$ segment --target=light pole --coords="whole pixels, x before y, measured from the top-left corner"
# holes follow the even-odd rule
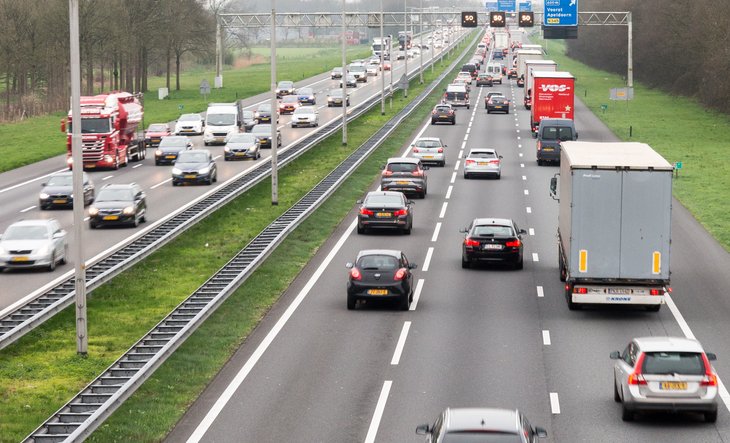
[[[407,25],[408,19],[407,4],[407,0],[404,0],[404,29],[403,48],[405,56],[405,72],[404,74],[406,82],[404,90],[404,97],[407,98],[408,94],[408,88],[409,84],[408,77],[408,34]]]
[[[347,145],[347,76],[346,53],[346,15],[345,10],[346,4],[346,0],[342,0],[342,5],[342,76],[341,80],[342,96],[342,144],[343,146]]]
[[[423,73],[423,14],[422,16],[423,8],[423,0],[420,0],[419,19],[419,60],[420,64],[419,71],[419,80],[420,84],[424,84]]]
[[[70,48],[71,105],[72,147],[72,163],[73,167],[72,178],[73,192],[76,197],[73,201],[73,239],[74,243],[75,283],[76,329],[77,354],[86,356],[88,351],[87,316],[85,276],[85,265],[82,244],[82,230],[84,214],[83,181],[82,137],[81,132],[82,124],[80,104],[80,60],[79,37],[79,0],[69,0]]]
[[[271,111],[271,166],[272,170],[271,175],[271,184],[272,188],[271,201],[272,205],[278,205],[278,175],[277,154],[278,143],[277,132],[278,110],[276,92],[276,69],[277,65],[276,56],[276,23],[275,0],[272,0],[271,21],[271,34],[270,38],[271,42]]]
[[[381,84],[381,115],[385,115],[385,81],[384,58],[385,47],[384,42],[384,35],[383,12],[383,0],[380,0],[380,62]]]

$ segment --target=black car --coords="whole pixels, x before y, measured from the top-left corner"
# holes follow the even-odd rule
[[[238,133],[230,136],[224,148],[224,159],[225,161],[250,158],[255,160],[260,158],[260,145],[258,139],[254,134],[244,133]]]
[[[104,186],[99,192],[93,204],[89,210],[89,224],[91,229],[104,226],[114,226],[124,225],[136,227],[141,222],[146,222],[146,197],[140,186],[135,183],[128,184],[109,184]]]
[[[271,139],[271,124],[259,124],[252,127],[251,134],[256,136],[260,146],[260,148],[272,148]],[[277,147],[281,146],[282,143],[281,138],[281,133],[277,128]]]
[[[192,149],[193,145],[192,140],[186,136],[166,136],[161,140],[157,150],[155,152],[155,165],[174,164],[178,156],[181,151]]]
[[[270,123],[272,118],[271,103],[261,103],[258,107],[254,113],[254,117],[257,123],[257,124],[266,123]],[[279,122],[279,117],[277,111],[277,117],[276,121]]]
[[[506,97],[497,95],[490,98],[485,102],[485,108],[488,114],[494,112],[503,112],[509,114],[510,101]]]
[[[250,131],[251,130],[253,126],[257,124],[257,121],[255,115],[253,111],[243,111],[242,114],[242,126],[246,132]]]
[[[476,79],[476,86],[478,87],[485,86],[489,86],[489,87],[493,86],[493,78],[490,74],[484,73],[479,73]]]
[[[516,269],[523,269],[523,244],[521,238],[527,232],[519,229],[513,220],[492,218],[478,218],[473,220],[469,227],[459,231],[466,234],[462,246],[462,268],[470,268],[473,263],[482,262],[499,262],[513,264]]]
[[[175,186],[186,183],[200,184],[201,183],[209,185],[217,181],[217,166],[210,152],[206,149],[198,149],[181,152],[172,169],[172,185]]]
[[[42,184],[42,189],[39,195],[39,206],[41,210],[53,208],[73,208],[73,173],[70,171],[64,171],[52,175],[47,182]],[[82,178],[83,182],[84,206],[88,205],[94,201],[95,189],[93,183],[84,171]]]
[[[447,104],[439,104],[434,107],[432,112],[431,119],[431,124],[433,125],[440,122],[447,122],[455,126],[456,120],[455,111],[451,105]]]
[[[358,202],[361,206],[358,215],[358,221],[357,230],[358,234],[364,234],[368,228],[380,228],[397,229],[408,236],[411,232],[413,222],[412,203],[401,192],[389,191],[378,191],[368,193],[364,200]]]
[[[411,271],[418,265],[409,262],[403,252],[395,250],[364,250],[359,252],[354,263],[347,263],[346,267],[350,270],[347,285],[347,310],[355,309],[358,300],[394,300],[398,302],[398,307],[402,310],[408,310],[413,297],[413,276]]]

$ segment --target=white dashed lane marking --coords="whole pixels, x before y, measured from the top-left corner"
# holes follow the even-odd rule
[[[418,302],[420,298],[421,293],[424,283],[424,279],[419,279],[416,285],[416,287],[414,291],[414,297],[410,307],[409,310],[414,311],[416,310]]]
[[[538,286],[536,287],[537,291],[537,297],[542,298],[544,297],[544,290],[542,286]]]
[[[446,199],[450,199],[451,194],[453,189],[453,185],[449,185],[449,186],[446,193],[445,198]]]
[[[526,207],[526,212],[528,213],[532,213],[532,211],[531,207]]]
[[[398,365],[402,354],[409,330],[411,325],[411,321],[406,321],[404,324],[399,338],[391,361],[391,365]]]
[[[551,412],[554,414],[559,414],[561,413],[559,401],[558,393],[552,392],[550,394]]]
[[[436,242],[438,238],[439,233],[441,228],[442,223],[441,222],[437,222],[431,239],[432,242]]]
[[[543,340],[543,344],[547,346],[551,345],[551,339],[549,330],[543,330],[542,333]]]
[[[439,216],[439,218],[444,218],[448,204],[448,202],[444,202],[441,209]]]

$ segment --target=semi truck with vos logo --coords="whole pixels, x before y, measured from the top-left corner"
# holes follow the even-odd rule
[[[564,282],[565,298],[570,311],[586,305],[616,304],[642,307],[650,311],[658,311],[665,302],[665,294],[670,291],[670,262],[672,183],[673,166],[647,144],[631,142],[604,143],[598,142],[567,141],[562,144],[559,174],[550,181],[550,194],[559,201],[558,224],[558,263],[560,280]]]
[[[541,120],[545,118],[561,118],[574,119],[574,93],[575,79],[573,75],[567,72],[533,71],[532,76],[533,84],[531,94],[531,131],[535,134]]]

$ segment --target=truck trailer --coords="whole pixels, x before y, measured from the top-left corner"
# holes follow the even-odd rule
[[[551,180],[550,189],[553,198],[559,193],[558,246],[559,277],[565,284],[565,299],[570,310],[578,309],[586,304],[636,305],[645,307],[648,311],[658,311],[665,302],[664,295],[669,290],[671,227],[672,184],[673,166],[647,144],[631,142],[612,143],[568,141],[562,144],[560,174]]]
[[[575,80],[571,73],[565,72],[533,71],[533,85],[531,109],[531,129],[534,137],[536,137],[539,124],[543,118],[563,118],[574,119],[574,86]]]
[[[531,97],[534,80],[534,75],[532,74],[536,71],[557,71],[557,64],[554,60],[531,59],[525,60],[525,66],[526,78],[524,86],[524,100],[523,100],[525,108],[529,110],[531,107]]]
[[[518,79],[517,84],[518,87],[524,87],[526,78],[527,77],[526,70],[526,60],[540,60],[545,59],[542,50],[532,49],[520,49],[516,51],[516,59],[517,79]]]

